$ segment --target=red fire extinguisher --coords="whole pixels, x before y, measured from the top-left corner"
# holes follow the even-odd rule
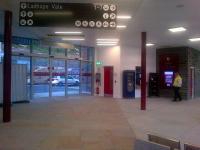
[[[96,90],[96,94],[99,94],[99,87],[97,85]]]

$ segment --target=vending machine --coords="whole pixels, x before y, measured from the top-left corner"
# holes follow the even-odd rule
[[[123,98],[135,98],[135,71],[133,70],[127,70],[123,71]]]

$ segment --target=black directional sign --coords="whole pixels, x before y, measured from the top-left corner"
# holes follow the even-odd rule
[[[115,29],[117,25],[116,21],[117,15],[117,6],[113,4],[101,4],[79,3],[56,3],[34,2],[21,2],[20,4],[19,21],[19,26],[42,27],[68,27],[89,28],[100,28]]]

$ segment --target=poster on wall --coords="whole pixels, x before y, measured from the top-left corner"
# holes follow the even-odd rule
[[[117,6],[114,4],[106,4],[78,3],[65,3],[43,2],[20,2],[19,21],[19,26],[30,27],[67,27],[88,28],[98,28],[111,29],[115,29],[117,24],[116,19],[117,21]]]

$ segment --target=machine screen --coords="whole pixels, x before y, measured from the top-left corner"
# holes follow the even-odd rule
[[[172,87],[173,81],[173,75],[174,75],[173,71],[165,71],[164,73],[165,81],[165,85],[168,87]]]

